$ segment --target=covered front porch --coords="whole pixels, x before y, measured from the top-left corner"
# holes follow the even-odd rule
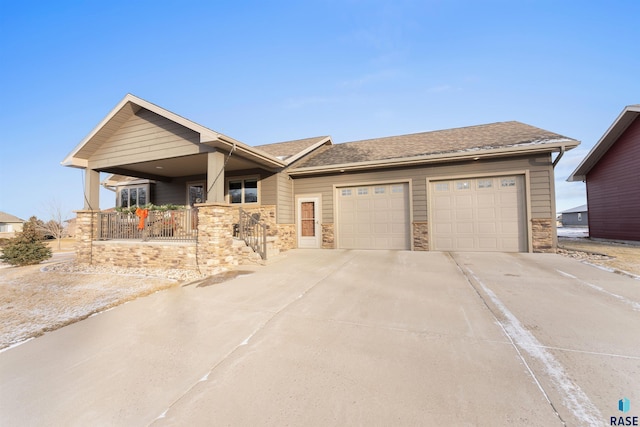
[[[232,249],[234,233],[238,234],[238,225],[248,223],[242,220],[241,211],[254,220],[253,229],[244,235],[260,235],[262,240],[279,235],[282,228],[285,234],[289,224],[279,225],[278,212],[280,173],[286,166],[286,162],[266,152],[209,129],[132,95],[127,95],[83,141],[63,160],[63,165],[84,169],[84,207],[78,214],[79,263],[196,269],[210,273],[219,268],[230,268],[239,262]],[[115,210],[100,211],[102,187],[114,191]],[[292,247],[296,243],[288,241],[282,248]]]

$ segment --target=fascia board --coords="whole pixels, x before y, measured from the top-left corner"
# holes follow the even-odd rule
[[[389,159],[364,162],[298,168],[290,170],[289,174],[293,176],[319,173],[349,171],[379,168],[384,168],[408,166],[440,162],[450,162],[470,160],[478,160],[484,158],[504,157],[540,153],[548,153],[558,151],[562,146],[567,150],[572,149],[579,145],[579,141],[567,139],[553,144],[542,144],[534,148],[530,145],[522,147],[517,146],[498,149],[467,151],[456,153],[449,153],[393,159]]]

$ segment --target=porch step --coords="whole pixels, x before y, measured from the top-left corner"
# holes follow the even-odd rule
[[[248,263],[264,265],[265,262],[258,253],[254,252],[243,240],[234,237],[232,246],[239,255],[239,264]],[[277,247],[277,237],[269,236],[271,237],[267,237],[267,260],[270,260],[279,255],[280,251]]]

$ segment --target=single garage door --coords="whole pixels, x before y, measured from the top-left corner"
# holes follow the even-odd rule
[[[512,176],[490,177],[436,181],[430,183],[432,230],[431,241],[435,250],[458,251],[492,251],[515,252],[527,251],[526,222],[524,187],[524,177],[520,175]]]
[[[337,242],[339,248],[350,249],[410,249],[409,233],[410,229],[409,214],[409,195],[408,184],[404,183],[396,184],[382,184],[340,188],[336,189],[337,211]]]

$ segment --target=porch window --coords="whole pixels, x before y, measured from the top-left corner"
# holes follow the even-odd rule
[[[229,203],[258,203],[258,180],[255,178],[246,179],[228,180],[228,187]]]
[[[149,202],[148,197],[148,186],[145,185],[141,186],[131,186],[123,187],[118,190],[119,194],[117,201],[117,206],[119,207],[128,208],[138,206],[143,206]]]

